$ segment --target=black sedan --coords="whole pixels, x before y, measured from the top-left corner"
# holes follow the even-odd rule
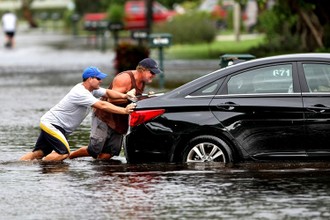
[[[218,70],[199,78],[160,96],[138,101],[136,110],[130,115],[129,130],[125,138],[124,147],[128,163],[171,162],[206,162],[210,161],[228,163],[248,161],[293,160],[330,160],[330,54],[326,53],[312,54],[297,54],[276,56],[243,62]]]

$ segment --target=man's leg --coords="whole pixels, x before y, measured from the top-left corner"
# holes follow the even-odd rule
[[[19,160],[23,161],[27,161],[37,159],[41,159],[44,155],[43,151],[41,150],[35,150],[37,151],[30,152],[22,156]]]
[[[50,124],[51,123],[41,121],[40,126],[42,130],[41,132],[43,136],[42,135],[42,140],[47,143],[46,148],[44,147],[47,151],[44,151],[45,155],[43,159],[45,161],[61,161],[65,159],[69,156],[70,150],[69,144],[64,133],[65,133],[64,129],[58,126]],[[36,148],[41,148],[42,144],[41,141],[38,140],[36,144]]]
[[[5,36],[6,34],[6,41],[5,45],[7,48],[11,48],[12,46],[12,33],[10,32],[6,32]]]
[[[92,120],[90,137],[89,144],[88,146],[82,147],[77,150],[72,152],[69,156],[70,160],[79,157],[83,157],[92,156],[93,158],[97,158],[99,153],[101,152],[104,144],[107,138],[107,124],[102,121],[99,119],[93,114],[92,115]]]
[[[57,152],[53,151],[53,152],[44,157],[42,160],[47,161],[61,161],[65,159],[70,155],[68,154],[58,154]]]
[[[99,154],[98,159],[102,159],[107,160],[111,159],[114,156],[118,156],[120,153],[122,145],[123,135],[118,133],[114,130],[112,128],[108,127],[108,137],[106,142],[102,151],[103,152]]]
[[[69,156],[70,160],[71,159],[79,157],[85,157],[90,156],[90,155],[87,150],[87,146],[83,147],[82,147],[77,150],[72,152]]]
[[[24,161],[34,160],[37,159],[41,159],[42,157],[52,151],[50,149],[46,147],[48,143],[46,141],[44,132],[41,129],[41,131],[35,145],[33,150],[32,151],[32,152],[27,153],[20,158],[19,160]]]

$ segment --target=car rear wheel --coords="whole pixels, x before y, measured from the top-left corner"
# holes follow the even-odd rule
[[[199,136],[191,140],[188,144],[183,153],[183,162],[218,162],[227,163],[232,162],[232,154],[230,149],[228,145],[222,140],[217,137],[206,135],[208,136]]]

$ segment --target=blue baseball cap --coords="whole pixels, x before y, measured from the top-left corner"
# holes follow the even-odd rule
[[[95,78],[103,79],[107,77],[107,74],[101,72],[97,67],[91,66],[89,67],[87,67],[84,71],[82,75],[82,78],[85,79],[92,77],[97,77]]]
[[[146,58],[142,60],[139,63],[139,65],[144,67],[148,69],[154,74],[158,74],[162,72],[159,68],[156,61],[150,58]]]

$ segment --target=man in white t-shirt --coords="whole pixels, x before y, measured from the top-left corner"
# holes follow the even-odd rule
[[[130,91],[126,94],[121,93],[113,90],[100,88],[100,84],[107,74],[102,73],[97,67],[87,67],[82,74],[83,81],[72,88],[68,94],[64,98],[41,117],[40,124],[41,132],[35,145],[33,151],[26,154],[19,159],[22,160],[28,160],[41,159],[49,161],[64,160],[70,155],[70,148],[66,137],[73,132],[78,127],[88,114],[90,111],[91,107],[109,112],[120,114],[128,114],[132,112],[136,105],[132,104],[127,105],[125,108],[114,105],[106,101],[99,100],[98,98],[103,96],[115,99],[125,99],[134,97],[136,95]]]
[[[2,19],[2,24],[3,30],[6,36],[6,41],[5,46],[9,48],[14,47],[15,41],[14,43],[14,38],[16,30],[17,22],[17,18],[15,14],[11,12],[7,11],[3,14]]]

